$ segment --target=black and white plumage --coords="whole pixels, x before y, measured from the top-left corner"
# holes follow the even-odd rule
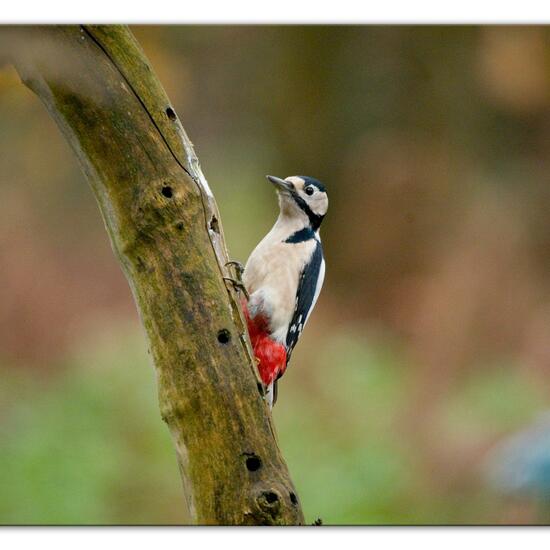
[[[325,273],[325,264],[319,229],[328,208],[328,199],[324,185],[312,177],[294,176],[284,179],[268,176],[269,181],[278,189],[280,213],[274,226],[254,250],[247,261],[243,275],[243,282],[250,296],[247,306],[247,313],[249,328],[262,379],[268,390],[268,399],[272,399],[276,381],[284,372],[293,350],[309,318],[321,291]],[[284,364],[278,351],[279,347],[284,353]]]
[[[324,279],[324,273],[325,267],[322,246],[320,240],[316,240],[316,244],[313,253],[301,273],[298,287],[296,297],[295,309],[290,323],[286,338],[287,364],[290,359],[292,351],[299,338],[319,295]]]

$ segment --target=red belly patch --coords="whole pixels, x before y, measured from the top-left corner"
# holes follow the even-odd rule
[[[286,366],[286,349],[284,345],[270,338],[268,322],[265,317],[258,315],[253,319],[250,318],[246,302],[243,299],[242,304],[253,349],[254,354],[258,362],[259,373],[263,383],[267,385],[271,384],[280,374],[284,373]]]

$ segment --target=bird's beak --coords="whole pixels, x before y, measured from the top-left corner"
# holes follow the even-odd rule
[[[267,179],[277,188],[280,190],[285,191],[290,191],[294,189],[294,188],[293,184],[287,181],[277,177],[269,175],[266,175]]]

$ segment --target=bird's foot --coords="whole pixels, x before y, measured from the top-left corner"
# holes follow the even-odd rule
[[[235,277],[223,277],[225,281],[227,281],[231,283],[235,290],[240,291],[243,293],[247,300],[249,299],[249,295],[247,290],[244,285],[242,280],[242,276],[244,271],[244,267],[241,262],[235,261],[230,261],[225,264],[225,267],[229,266],[233,266],[235,273]]]
[[[224,267],[230,266],[234,266],[236,277],[240,281],[244,272],[244,267],[242,263],[241,262],[232,260],[232,261],[227,262]]]
[[[230,282],[234,289],[243,293],[247,300],[249,299],[249,295],[242,281],[229,277],[223,277],[224,281]]]

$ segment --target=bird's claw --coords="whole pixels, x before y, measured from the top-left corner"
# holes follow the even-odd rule
[[[233,261],[228,261],[225,265],[225,267],[230,266],[234,266],[237,277],[240,280],[244,271],[244,267],[242,263],[241,262],[232,260]]]
[[[242,282],[230,277],[223,277],[224,280],[231,283],[234,288],[238,291],[240,291],[243,293],[247,300],[249,299],[249,295],[247,290]]]
[[[235,261],[228,261],[224,267],[233,266],[235,271],[235,278],[229,277],[224,277],[224,280],[230,282],[237,291],[241,291],[248,301],[249,297],[249,294],[242,281],[242,276],[244,271],[244,267],[241,262]]]

